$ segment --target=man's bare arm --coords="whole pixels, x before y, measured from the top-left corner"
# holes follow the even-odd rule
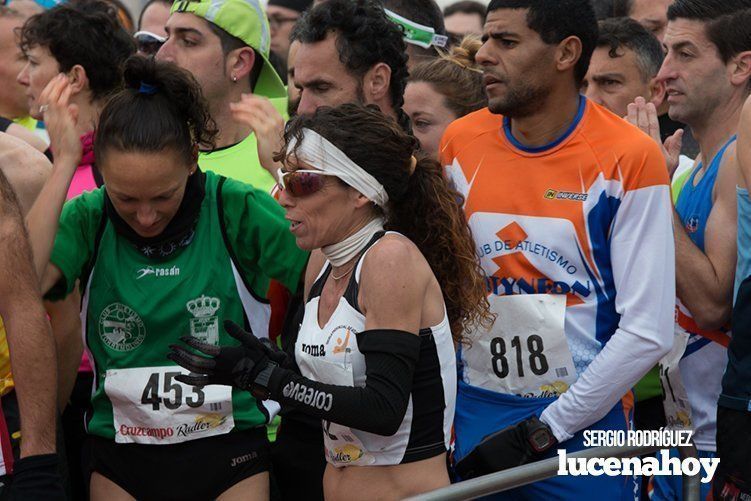
[[[38,136],[33,132],[18,124],[11,124],[8,128],[6,132],[10,135],[24,141],[36,150],[43,153],[47,148],[48,146],[42,138]]]
[[[681,301],[688,309],[699,327],[706,330],[714,330],[720,328],[730,320],[737,247],[736,248],[737,216],[735,187],[737,176],[737,163],[734,149],[729,148],[716,179],[714,203],[708,219],[705,231],[705,247],[703,252],[691,241],[677,213],[674,216],[674,228],[676,244],[676,292]]]
[[[52,164],[44,155],[19,139],[5,133],[0,133],[0,168],[13,188],[23,215],[27,214],[52,171]]]
[[[738,166],[738,185],[747,189],[751,184],[751,97],[749,97],[743,107],[738,128],[738,134],[736,151]]]
[[[38,281],[34,268],[28,239],[18,201],[9,182],[0,170],[0,310],[5,326],[21,419],[21,429],[23,436],[21,447],[21,457],[55,453],[57,373],[57,364],[54,342],[42,303]]]

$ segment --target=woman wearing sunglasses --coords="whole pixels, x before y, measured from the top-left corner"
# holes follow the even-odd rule
[[[281,201],[299,247],[314,251],[305,278],[306,307],[295,349],[294,364],[277,351],[230,322],[224,327],[243,344],[241,348],[211,346],[191,336],[183,340],[206,357],[177,345],[169,356],[194,374],[180,379],[194,385],[228,384],[251,391],[257,398],[277,400],[284,408],[295,408],[321,419],[328,465],[324,477],[325,499],[399,499],[449,484],[445,459],[454,412],[456,386],[455,345],[468,325],[489,318],[485,291],[470,233],[461,211],[458,194],[449,187],[438,163],[425,157],[415,158],[417,141],[376,109],[349,104],[294,119],[285,134],[286,150],[279,157],[286,169],[280,174]]]
[[[93,411],[88,422],[92,458],[91,499],[268,499],[268,442],[264,425],[275,415],[274,405],[256,402],[249,393],[227,387],[201,388],[179,384],[175,377],[183,371],[165,358],[169,346],[187,333],[216,345],[234,342],[219,326],[227,318],[268,335],[271,311],[267,300],[271,277],[296,290],[307,255],[296,247],[281,208],[270,196],[247,185],[197,169],[198,148],[209,147],[216,132],[197,83],[190,75],[171,64],[135,57],[127,61],[124,74],[126,88],[111,99],[101,113],[94,147],[105,186],[68,202],[60,213],[81,149],[75,133],[75,108],[67,104],[72,91],[67,78],[57,77],[40,98],[47,106],[45,118],[56,154],[53,170],[27,220],[42,290],[54,298],[72,290],[77,280],[84,286],[82,317],[85,322],[85,345],[96,370],[91,400]]]

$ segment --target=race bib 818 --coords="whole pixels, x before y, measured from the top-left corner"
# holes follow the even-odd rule
[[[576,379],[576,373],[564,330],[566,307],[566,295],[540,294],[523,294],[507,296],[490,295],[489,300],[492,311],[498,316],[492,328],[476,338],[471,339],[471,346],[462,348],[462,357],[464,364],[464,379],[466,383],[496,392],[527,397],[553,397],[565,392]]]

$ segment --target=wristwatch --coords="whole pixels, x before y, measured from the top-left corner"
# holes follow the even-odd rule
[[[543,453],[555,446],[558,442],[549,426],[545,423],[541,421],[535,416],[534,416],[526,421],[527,438],[528,442],[533,451],[538,454]]]
[[[251,392],[254,397],[260,400],[265,400],[269,398],[269,390],[268,388],[271,376],[273,372],[278,366],[278,364],[272,360],[269,360],[267,366],[258,374],[253,382],[251,389]]]

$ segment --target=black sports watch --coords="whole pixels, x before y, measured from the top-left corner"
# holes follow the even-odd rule
[[[538,454],[546,452],[553,447],[558,444],[558,442],[549,426],[545,423],[541,421],[535,416],[533,416],[526,422],[527,440],[533,451]]]
[[[258,374],[253,382],[251,389],[251,392],[254,397],[261,400],[266,400],[271,396],[268,388],[271,376],[273,372],[278,366],[278,364],[272,360],[269,361],[265,368]]]

